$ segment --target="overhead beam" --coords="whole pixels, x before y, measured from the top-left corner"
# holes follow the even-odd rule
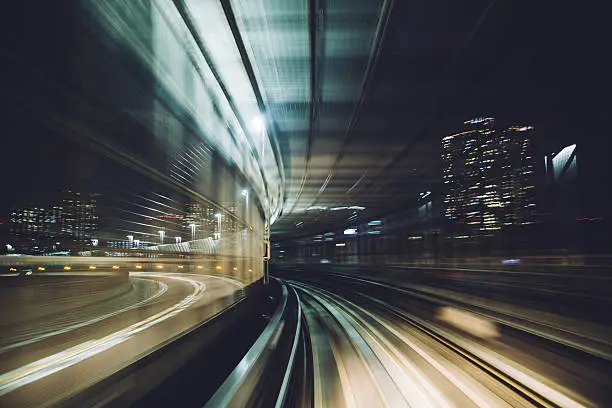
[[[306,156],[304,169],[299,188],[289,213],[293,212],[302,194],[309,173],[312,154],[312,149],[315,139],[318,134],[318,128],[321,102],[321,74],[323,71],[321,68],[321,63],[324,59],[325,54],[323,37],[325,30],[325,17],[324,0],[309,0],[309,30],[310,52],[310,98],[309,121],[309,127]]]
[[[341,162],[344,156],[349,142],[352,135],[352,131],[356,123],[365,99],[371,80],[381,52],[382,46],[395,0],[385,0],[381,8],[369,60],[363,75],[358,97],[343,137],[342,146],[330,171],[326,179],[311,204],[316,202],[327,186],[333,177]]]

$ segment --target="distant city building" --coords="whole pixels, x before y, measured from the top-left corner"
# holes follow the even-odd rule
[[[581,217],[581,208],[591,200],[582,198],[578,174],[578,166],[577,161],[578,149],[576,145],[572,144],[561,149],[555,153],[548,154],[544,157],[544,161],[546,184],[542,199],[544,212],[547,221],[554,222],[558,224],[569,222],[575,222],[576,219]]]
[[[53,206],[51,208],[35,207],[27,207],[15,209],[11,212],[11,216],[10,220],[12,225],[11,228],[12,232],[18,234],[28,234],[55,235],[60,231],[61,225],[61,217],[62,211],[61,207]]]
[[[536,183],[536,159],[531,139],[534,131],[533,126],[512,126],[505,130],[501,134],[504,145],[502,156],[504,161],[502,169],[502,195],[505,199],[504,225],[523,225],[536,223],[537,218],[535,189]]]
[[[74,241],[82,243],[90,241],[95,235],[98,230],[99,222],[99,218],[97,212],[97,194],[83,194],[69,190],[62,191],[62,202],[61,231],[61,235],[65,237],[72,237]]]
[[[565,147],[558,152],[545,156],[545,165],[547,182],[553,182],[573,180],[577,178],[577,159],[576,144]]]
[[[455,232],[461,234],[467,233],[476,235],[500,230],[507,226],[532,224],[536,221],[535,194],[535,159],[530,138],[533,132],[533,126],[513,126],[501,131],[496,130],[494,118],[478,118],[464,122],[464,131],[442,138],[442,148],[443,172],[442,177],[444,194],[443,205],[444,216]]]
[[[46,206],[31,206],[12,209],[10,216],[9,238],[13,246],[20,252],[42,253],[64,249],[75,244],[90,244],[98,229],[98,217],[96,209],[97,204],[96,195],[84,195],[68,190],[62,193],[61,205],[53,204]]]
[[[198,239],[212,237],[216,231],[217,220],[216,220],[215,215],[217,212],[214,208],[196,203],[192,203],[190,204],[186,204],[186,214],[184,220],[184,226],[193,236],[189,236],[189,239]]]
[[[228,232],[233,233],[238,231],[238,223],[235,217],[237,213],[237,207],[235,203],[231,203],[226,206],[227,210],[231,215],[222,214],[222,228],[223,232]]]
[[[13,209],[10,215],[9,240],[11,246],[15,248],[18,252],[35,253],[42,253],[54,250],[56,246],[55,238],[59,231],[61,221],[61,209],[55,206],[50,208],[36,207],[28,207]]]

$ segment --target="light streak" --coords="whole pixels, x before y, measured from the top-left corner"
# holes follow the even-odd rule
[[[191,294],[172,306],[145,319],[116,332],[98,339],[85,342],[53,355],[15,369],[0,376],[0,397],[16,389],[81,362],[130,339],[135,335],[178,314],[199,300],[203,295],[206,289],[205,283],[177,275],[148,273],[144,272],[134,274],[138,276],[159,277],[179,280],[189,283],[195,289]]]

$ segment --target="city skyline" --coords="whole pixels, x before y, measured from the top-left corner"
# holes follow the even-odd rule
[[[99,229],[99,219],[97,207],[100,194],[92,193],[82,193],[66,189],[61,192],[61,198],[44,204],[26,206],[13,208],[9,215],[8,236],[10,248],[26,252],[49,252],[70,249],[76,246],[91,245]]]
[[[21,253],[50,253],[86,247],[143,248],[153,245],[175,243],[206,238],[220,239],[221,234],[238,232],[239,224],[237,216],[239,202],[223,203],[223,210],[211,205],[192,202],[181,204],[182,207],[175,208],[143,196],[133,195],[138,200],[131,200],[127,206],[125,200],[122,208],[106,204],[103,210],[109,219],[100,218],[99,198],[103,195],[98,193],[83,193],[69,189],[63,189],[59,195],[54,195],[54,199],[34,205],[14,206],[7,215],[7,222],[2,226],[6,235],[7,251]],[[154,194],[158,200],[163,197],[168,198],[161,194]]]

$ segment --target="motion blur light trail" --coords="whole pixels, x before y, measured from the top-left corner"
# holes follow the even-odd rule
[[[66,333],[75,329],[87,326],[101,321],[113,316],[116,316],[129,310],[135,309],[151,302],[163,295],[168,290],[168,286],[165,282],[154,281],[158,286],[158,290],[149,297],[134,304],[128,306],[119,310],[104,314],[88,320],[74,324],[69,325],[57,330],[49,331],[34,337],[29,337],[24,340],[14,342],[5,346],[0,347],[0,353],[19,347],[34,343],[59,334]],[[136,272],[131,274],[136,277]]]
[[[95,355],[123,342],[136,334],[150,327],[176,315],[199,300],[206,289],[205,283],[177,275],[165,275],[168,278],[189,283],[193,288],[193,293],[174,305],[148,318],[127,327],[119,331],[99,339],[86,342],[59,353],[16,369],[0,376],[0,396],[20,387],[64,369]],[[137,276],[164,277],[164,275],[144,272],[142,273],[133,273]]]
[[[115,332],[94,340],[89,340],[75,346],[25,365],[0,375],[0,396],[4,396],[12,391],[82,362],[130,339],[139,333],[177,315],[201,300],[207,290],[207,284],[201,280],[206,279],[212,279],[232,284],[236,289],[243,288],[243,284],[228,278],[203,275],[172,273],[132,272],[132,276],[137,278],[163,280],[168,279],[188,284],[191,288],[191,292],[180,301],[146,318]],[[157,298],[167,291],[167,285],[160,281],[160,290],[152,296],[152,298]],[[132,309],[151,301],[151,297],[145,300],[127,309]],[[103,320],[97,317],[96,321]],[[139,350],[140,353],[146,350]]]
[[[522,406],[565,407],[584,407],[593,405],[580,396],[549,379],[535,373],[488,347],[487,341],[477,341],[400,309],[378,298],[357,292],[348,300],[338,293],[304,282],[288,281],[297,291],[303,305],[312,351],[314,370],[314,406],[386,406],[451,407],[455,406],[496,407]]]

